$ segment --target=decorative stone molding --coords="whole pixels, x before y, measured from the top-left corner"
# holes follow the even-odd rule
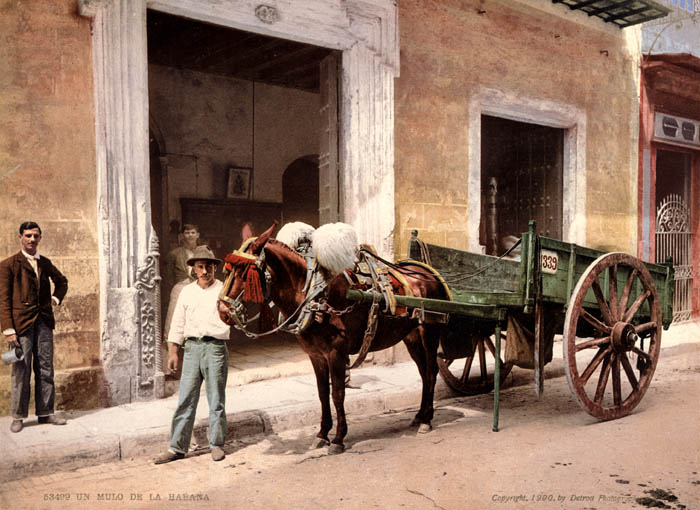
[[[399,43],[397,7],[394,0],[309,0],[279,1],[269,4],[261,4],[259,0],[148,0],[148,8],[256,33],[342,50],[346,50],[359,42],[378,56],[382,63],[393,70],[395,77],[399,72]],[[274,10],[277,18],[273,23],[258,16],[260,7],[265,7],[266,17]],[[91,3],[96,0],[80,0]]]
[[[141,387],[153,385],[154,377],[156,371],[162,372],[162,362],[159,362],[160,354],[160,347],[162,338],[161,331],[160,309],[160,285],[161,279],[159,267],[159,243],[156,234],[152,232],[150,251],[146,258],[144,265],[138,269],[135,286],[139,301],[138,305],[139,317],[140,348],[139,383]]]
[[[279,13],[274,6],[266,5],[260,5],[255,8],[255,13],[258,19],[264,23],[269,24],[273,24],[279,21],[280,17]]]
[[[98,11],[107,0],[78,0],[78,10],[80,15],[86,17],[95,17]]]

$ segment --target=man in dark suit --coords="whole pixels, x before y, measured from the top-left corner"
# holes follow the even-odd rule
[[[41,237],[41,228],[34,222],[25,222],[19,227],[20,251],[0,262],[0,329],[7,339],[10,348],[21,347],[24,355],[23,360],[13,363],[11,380],[12,388],[11,408],[13,419],[10,430],[17,433],[23,429],[23,420],[27,418],[30,396],[30,376],[33,368],[35,383],[35,409],[39,423],[65,425],[67,420],[54,414],[55,393],[53,359],[53,330],[55,326],[52,304],[60,305],[67,291],[67,279],[47,258],[38,254],[37,250]],[[52,297],[50,281],[55,285]]]

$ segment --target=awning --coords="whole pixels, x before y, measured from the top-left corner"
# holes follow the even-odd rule
[[[573,10],[580,10],[591,16],[597,16],[606,22],[615,24],[620,28],[624,28],[655,19],[667,16],[671,11],[671,9],[653,0],[551,0],[555,4],[561,3]]]

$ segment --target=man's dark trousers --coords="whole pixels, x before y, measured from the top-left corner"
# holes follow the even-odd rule
[[[30,396],[30,379],[32,370],[34,371],[35,389],[35,409],[37,417],[46,416],[54,413],[55,390],[53,360],[53,331],[38,316],[34,323],[24,334],[17,337],[24,354],[24,359],[13,364],[12,369],[12,415],[14,419],[27,419]]]

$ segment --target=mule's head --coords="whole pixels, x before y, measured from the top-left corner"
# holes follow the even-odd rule
[[[271,227],[257,237],[252,237],[243,242],[240,248],[229,254],[225,258],[225,269],[229,272],[219,296],[218,307],[219,315],[222,321],[230,325],[238,323],[245,303],[262,303],[265,299],[265,264],[263,248],[269,240],[277,225],[276,220]]]

